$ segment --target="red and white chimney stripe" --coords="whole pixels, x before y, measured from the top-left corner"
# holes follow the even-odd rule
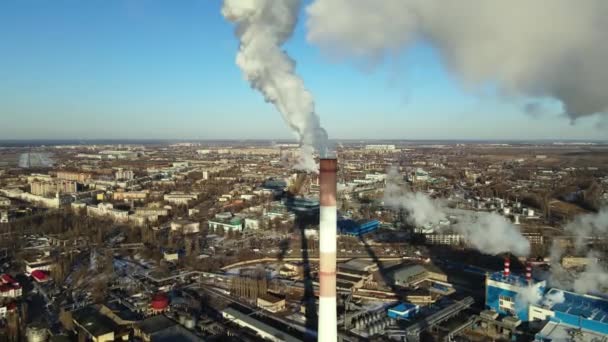
[[[509,257],[505,257],[504,262],[504,271],[503,273],[504,277],[509,277],[510,275],[510,259]]]
[[[530,283],[532,280],[532,266],[530,262],[527,262],[526,265],[526,271],[525,275],[526,277],[526,281]]]
[[[336,290],[336,269],[337,231],[337,211],[336,204],[337,182],[337,159],[320,159],[320,173],[319,177],[320,183],[320,265],[319,279],[320,284],[318,326],[318,341],[327,342],[332,342],[337,341],[337,313]]]

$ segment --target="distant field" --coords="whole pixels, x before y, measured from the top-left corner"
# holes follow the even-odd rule
[[[20,153],[1,153],[0,151],[0,167],[16,167],[18,164]]]
[[[22,153],[19,158],[18,166],[22,168],[30,168],[45,167],[49,167],[53,165],[53,162],[51,158],[49,153],[29,152],[25,153]]]

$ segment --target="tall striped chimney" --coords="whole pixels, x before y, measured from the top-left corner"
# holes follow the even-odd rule
[[[320,234],[320,270],[319,275],[320,281],[320,285],[318,325],[318,341],[323,342],[332,342],[337,341],[337,313],[336,290],[336,255],[337,243],[336,239],[337,231],[337,211],[336,204],[337,182],[337,160],[332,158],[324,158],[320,160]]]
[[[526,272],[525,274],[526,280],[530,285],[532,281],[532,266],[530,262],[526,262]]]

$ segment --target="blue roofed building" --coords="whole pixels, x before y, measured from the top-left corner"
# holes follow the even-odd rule
[[[417,314],[419,310],[419,306],[411,303],[403,302],[389,309],[388,310],[388,317],[395,319],[407,319],[411,318]]]
[[[543,300],[539,303],[530,305],[529,316],[531,320],[543,321],[548,320],[549,324],[540,332],[536,336],[536,341],[557,341],[564,332],[578,330],[583,335],[588,334],[591,338],[595,335],[602,336],[608,336],[608,300],[598,297],[574,293],[557,289],[550,289],[544,297],[549,298],[554,297],[561,292],[563,301],[555,302],[548,300]]]
[[[528,288],[535,285],[542,294],[546,285],[545,281],[538,282],[532,279],[529,283],[524,276],[512,274],[506,275],[502,272],[496,272],[486,276],[486,298],[485,303],[486,307],[493,310],[502,315],[510,316],[514,316],[518,318],[522,321],[528,321],[528,306],[519,304],[517,300],[518,294],[530,289]]]
[[[357,221],[350,219],[339,219],[337,223],[338,229],[340,234],[354,236],[361,236],[375,231],[379,228],[379,224],[380,224],[378,220]]]
[[[546,322],[545,326],[535,337],[535,341],[544,342],[569,340],[568,336],[575,334],[580,337],[580,341],[594,341],[595,338],[608,336],[608,300],[600,297],[575,293],[554,288],[546,290],[546,282],[531,280],[529,284],[524,276],[510,274],[506,276],[501,271],[486,276],[486,308],[490,309],[503,316],[513,316],[524,322]],[[539,291],[539,301],[525,304],[517,297],[523,291],[530,291],[530,286]]]

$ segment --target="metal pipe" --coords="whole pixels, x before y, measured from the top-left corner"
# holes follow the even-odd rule
[[[333,158],[325,158],[320,160],[320,234],[320,265],[319,280],[320,284],[319,305],[318,341],[325,342],[332,342],[337,341],[337,317],[336,284],[337,216],[336,200],[337,186],[337,160]]]

